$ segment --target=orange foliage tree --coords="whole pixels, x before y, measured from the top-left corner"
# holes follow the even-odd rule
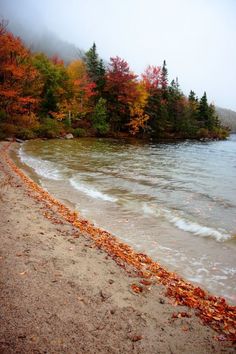
[[[38,71],[32,66],[30,53],[23,44],[20,38],[16,37],[11,33],[6,30],[3,20],[0,24],[0,107],[6,113],[8,117],[16,116],[22,114],[29,115],[36,110],[39,100],[40,85],[37,84]]]

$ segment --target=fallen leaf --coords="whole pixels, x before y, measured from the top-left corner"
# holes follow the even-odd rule
[[[143,287],[139,286],[135,285],[137,284],[133,284],[132,283],[131,288],[135,293],[141,293],[143,291]]]
[[[222,317],[218,316],[212,316],[212,318],[217,321],[223,320],[222,319]]]
[[[143,279],[139,282],[142,284],[146,286],[152,285],[152,282],[145,279]]]

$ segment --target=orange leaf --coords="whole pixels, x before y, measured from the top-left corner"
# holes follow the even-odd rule
[[[144,289],[140,286],[138,286],[134,284],[131,285],[132,290],[136,293],[141,293],[143,290]]]

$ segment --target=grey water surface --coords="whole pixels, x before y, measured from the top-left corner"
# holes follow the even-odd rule
[[[231,135],[228,140],[207,142],[187,141],[175,143],[150,143],[138,141],[129,142],[122,140],[85,138],[72,140],[27,141],[18,152],[22,163],[28,166],[39,176],[41,185],[57,198],[74,206],[82,215],[101,227],[111,232],[140,252],[144,252],[171,270],[176,271],[192,282],[199,284],[213,293],[227,298],[229,302],[236,304],[236,135]]]

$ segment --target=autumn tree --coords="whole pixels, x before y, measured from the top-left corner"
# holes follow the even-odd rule
[[[6,29],[6,24],[3,20],[0,24],[0,104],[1,110],[5,112],[7,117],[11,117],[24,114],[29,115],[35,111],[40,100],[39,96],[41,88],[37,83],[38,75],[38,71],[34,68],[32,64],[29,50],[25,48],[20,38],[16,37]]]
[[[145,83],[142,81],[137,84],[136,88],[137,94],[135,99],[130,105],[130,120],[128,124],[129,130],[132,135],[136,135],[141,132],[144,133],[147,131],[148,127],[148,121],[150,117],[149,116],[145,111],[146,106],[148,101],[148,91],[147,91]]]
[[[111,58],[109,66],[106,71],[105,65],[98,55],[95,43],[85,55],[83,60],[75,60],[66,67],[61,59],[57,55],[50,58],[41,53],[32,55],[19,38],[7,31],[7,21],[0,21],[0,138],[9,135],[30,138],[36,135],[43,137],[56,137],[76,128],[83,129],[87,133],[102,135],[117,132],[129,133],[135,136],[150,136],[154,138],[179,137],[190,138],[199,137],[226,137],[228,133],[220,124],[213,104],[208,104],[206,92],[199,101],[194,92],[190,91],[189,98],[185,97],[178,84],[178,79],[168,83],[168,73],[165,60],[162,66],[148,66],[139,80],[135,74],[131,71],[127,62],[119,57]],[[37,113],[41,118],[39,123]]]
[[[162,71],[161,67],[157,66],[148,66],[142,75],[142,79],[148,93],[148,98],[145,109],[145,113],[149,116],[149,121],[150,133],[153,137],[157,138],[163,135],[166,129],[168,120],[168,114],[167,105],[166,101],[162,98]]]
[[[148,92],[151,93],[152,90],[157,90],[161,88],[161,79],[162,75],[161,68],[160,66],[151,66],[149,65],[145,70],[143,74],[141,75],[142,79],[143,82]]]
[[[110,62],[106,78],[106,83],[105,90],[107,101],[109,115],[110,119],[110,123],[112,131],[116,131],[127,130],[127,124],[129,121],[130,106],[132,105],[136,98],[138,93],[137,90],[137,75],[131,72],[128,63],[124,60],[118,57],[110,58]]]
[[[94,82],[92,82],[88,74],[86,66],[83,60],[75,60],[69,64],[67,68],[67,72],[69,77],[72,93],[69,99],[65,103],[65,110],[70,111],[72,115],[72,118],[76,119],[85,117],[88,113],[92,112],[93,108],[93,103],[90,99],[95,95],[94,90],[96,86]]]

